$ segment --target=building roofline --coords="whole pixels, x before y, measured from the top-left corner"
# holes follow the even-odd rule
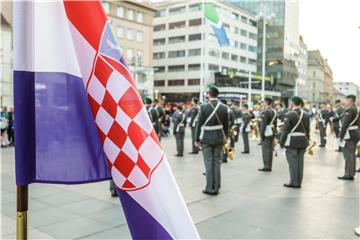
[[[139,2],[133,1],[126,1],[128,0],[124,1],[124,2],[128,3],[142,7],[143,7],[154,12],[158,11],[159,10],[155,8],[146,3]]]

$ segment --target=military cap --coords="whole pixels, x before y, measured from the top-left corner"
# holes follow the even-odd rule
[[[217,87],[213,85],[210,85],[208,90],[211,95],[216,96],[219,94],[219,91]]]
[[[349,95],[348,96],[347,94],[346,99],[353,99],[351,100],[356,101],[356,96],[351,94]]]
[[[291,101],[297,105],[299,105],[303,104],[303,100],[298,96],[293,96],[291,100]]]
[[[335,104],[340,103],[342,101],[339,99],[338,98],[335,102]]]
[[[265,96],[264,101],[268,103],[268,105],[271,105],[272,101],[272,99],[268,97],[266,97]]]
[[[145,98],[145,104],[151,104],[152,103],[152,99],[150,98]]]

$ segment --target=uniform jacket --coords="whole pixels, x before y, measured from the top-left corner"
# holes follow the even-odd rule
[[[338,129],[340,125],[340,121],[344,112],[344,109],[341,107],[337,108],[336,108],[334,113],[335,113],[333,117],[333,122],[334,128],[337,127]]]
[[[234,119],[234,123],[237,124],[238,124],[240,118],[241,119],[242,117],[242,112],[240,111],[241,110],[235,107],[231,107],[233,113]]]
[[[306,136],[292,136],[291,139],[289,148],[295,148],[306,149],[309,143],[310,125],[310,119],[309,115],[304,112],[301,123],[298,126],[294,131],[295,132],[300,132],[305,133]],[[285,120],[280,139],[280,146],[284,146],[288,135],[298,122],[300,117],[301,113],[300,109],[296,109],[293,111],[291,111],[286,114],[285,119]]]
[[[273,136],[265,137],[265,130],[267,125],[271,124],[271,122],[273,119],[276,112],[273,108],[268,108],[264,110],[261,113],[260,131],[261,139],[269,138],[273,138],[275,136],[277,123],[276,118],[275,119],[272,124],[274,125],[273,132],[274,133]]]
[[[174,134],[179,133],[185,133],[186,121],[186,114],[183,112],[179,112],[175,115],[174,116],[174,120],[173,118],[174,126],[173,132]]]
[[[252,117],[251,113],[248,111],[244,111],[242,114],[242,118],[243,122],[242,127],[242,132],[245,132],[248,125]]]
[[[342,124],[342,125],[339,136],[340,139],[343,139],[347,130],[350,125],[354,120],[356,117],[358,113],[358,109],[357,109],[356,105],[352,105],[344,110],[344,113],[341,120]],[[360,128],[359,130],[360,122],[360,115],[355,122],[350,126],[358,126],[358,128],[353,130],[349,130],[350,139],[348,140],[355,141],[359,141],[360,139]]]
[[[317,117],[318,123],[318,127],[326,127],[327,123],[328,125],[329,119],[329,114],[328,110],[324,108],[325,109],[321,109],[318,113],[318,119]],[[320,120],[320,119],[324,119],[325,120],[324,125]]]
[[[193,107],[189,110],[188,116],[190,119],[190,124],[189,122],[190,127],[196,127],[198,121],[199,107],[197,106]]]
[[[160,123],[163,123],[165,120],[166,115],[164,109],[160,106],[156,105],[155,107],[154,105],[155,110],[156,110],[158,115],[158,119]]]
[[[223,125],[223,130],[220,129],[216,130],[205,130],[203,136],[202,143],[213,145],[223,145],[225,144],[223,132],[224,130],[225,136],[229,135],[228,134],[229,128],[229,120],[228,107],[220,102],[220,105],[216,112],[208,122],[206,126],[212,126]],[[215,99],[201,105],[200,110],[198,126],[197,125],[195,138],[199,143],[200,137],[201,128],[204,124],[207,119],[211,114],[216,106],[219,100]],[[216,113],[219,119],[216,118]]]
[[[154,107],[150,106],[146,106],[146,109],[149,115],[150,119],[152,123],[156,133],[160,132],[159,131],[159,118],[157,110]]]

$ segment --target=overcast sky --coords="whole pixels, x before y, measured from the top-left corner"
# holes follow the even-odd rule
[[[309,50],[319,49],[324,57],[328,59],[329,64],[333,70],[334,81],[351,81],[357,83],[360,87],[360,4],[360,0],[299,0],[300,4],[300,33],[304,38]]]

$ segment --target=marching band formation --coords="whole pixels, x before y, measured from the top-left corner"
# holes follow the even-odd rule
[[[280,152],[284,152],[289,166],[290,181],[283,186],[290,188],[301,188],[303,178],[304,160],[305,153],[313,154],[313,149],[316,144],[310,137],[311,122],[315,122],[316,129],[319,133],[320,147],[325,147],[327,143],[327,129],[329,125],[339,147],[335,150],[342,152],[345,160],[345,174],[338,178],[344,180],[354,180],[356,169],[356,150],[360,155],[360,146],[356,146],[360,139],[360,115],[359,108],[356,104],[356,96],[352,95],[347,96],[344,102],[337,100],[334,107],[329,104],[321,103],[318,110],[315,105],[311,108],[305,106],[303,101],[299,96],[294,96],[288,109],[279,101],[274,101],[270,98],[266,98],[261,103],[260,107],[256,105],[251,110],[247,104],[240,106],[234,102],[228,102],[218,99],[219,91],[214,85],[208,89],[208,101],[200,105],[198,98],[193,98],[189,109],[185,110],[182,105],[178,105],[175,112],[170,113],[161,107],[156,100],[146,99],[145,104],[154,128],[160,137],[167,136],[169,115],[173,123],[173,134],[176,140],[176,148],[177,152],[175,156],[184,157],[184,143],[185,129],[187,125],[191,130],[191,154],[198,154],[201,150],[204,161],[206,180],[206,185],[203,193],[210,195],[218,195],[221,184],[220,165],[234,158],[235,146],[241,134],[243,146],[242,154],[250,154],[249,137],[256,139],[261,146],[263,166],[257,170],[264,172],[272,172],[273,157]]]

